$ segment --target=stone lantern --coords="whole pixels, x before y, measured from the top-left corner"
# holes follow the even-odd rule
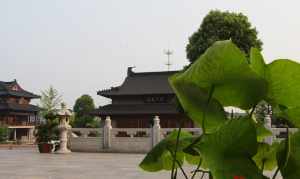
[[[68,132],[71,128],[71,126],[69,124],[70,116],[73,114],[65,107],[67,106],[63,103],[62,102],[61,108],[58,112],[57,114],[59,118],[59,123],[58,128],[60,132],[60,146],[56,153],[63,154],[67,153],[71,153],[71,152],[67,147],[68,136]]]

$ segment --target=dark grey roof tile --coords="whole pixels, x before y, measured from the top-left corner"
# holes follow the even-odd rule
[[[179,71],[172,71],[152,72],[148,72],[136,73],[129,70],[128,74],[128,75],[122,85],[121,85],[117,87],[112,87],[111,89],[99,91],[98,92],[97,94],[103,96],[107,97],[117,95],[137,95],[158,94],[174,94],[174,93],[169,84],[168,79],[170,76],[178,72]],[[127,69],[131,70],[131,68]]]
[[[167,104],[161,103],[162,104],[155,103],[157,104],[126,104],[122,105],[118,104],[111,104],[100,107],[99,108],[95,110],[93,114],[100,115],[127,115],[134,114],[132,115],[143,114],[150,114],[154,115],[163,114],[178,114],[177,108],[176,108],[175,104],[165,103]]]
[[[7,111],[24,112],[37,112],[41,109],[37,106],[28,104],[24,105],[25,104],[9,103],[0,103],[0,111]]]
[[[19,97],[34,98],[39,98],[41,97],[25,90],[20,87],[20,90],[17,91],[11,90],[11,86],[13,85],[17,85],[19,86],[16,80],[9,82],[0,81],[0,96],[15,96]]]

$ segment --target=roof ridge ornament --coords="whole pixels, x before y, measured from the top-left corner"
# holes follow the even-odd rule
[[[127,72],[127,76],[130,76],[135,73],[132,71],[132,69],[137,67],[133,66],[132,67],[128,67]]]

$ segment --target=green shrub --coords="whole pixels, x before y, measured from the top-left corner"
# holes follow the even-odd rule
[[[57,128],[58,122],[57,116],[51,113],[45,115],[46,121],[45,123],[41,124],[40,125],[36,127],[35,132],[36,142],[39,143],[47,143],[51,141],[52,140],[58,140],[59,132]]]
[[[9,137],[9,130],[10,132],[9,128],[8,128],[5,126],[1,126],[0,129],[0,141],[1,143],[7,141]]]

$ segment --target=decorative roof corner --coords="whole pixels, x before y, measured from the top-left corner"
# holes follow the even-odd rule
[[[130,76],[135,73],[132,71],[132,69],[137,67],[134,66],[132,67],[128,67],[127,72],[127,76]]]
[[[9,96],[27,97],[28,98],[40,98],[40,96],[33,93],[29,92],[25,90],[18,84],[16,79],[12,80],[14,81],[4,82],[6,81],[0,81],[0,96],[8,95]]]
[[[118,87],[112,87],[108,89],[105,89],[97,91],[97,95],[104,95],[111,92],[118,91],[120,87],[121,86],[116,86]]]

